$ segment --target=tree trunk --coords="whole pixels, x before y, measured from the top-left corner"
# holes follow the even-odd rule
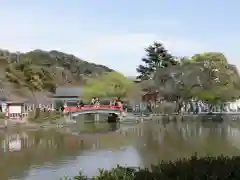
[[[34,108],[36,109],[33,110],[34,114],[34,117],[35,119],[39,117],[40,115],[40,110],[39,105],[37,101],[37,99],[33,91],[31,91],[34,101]]]

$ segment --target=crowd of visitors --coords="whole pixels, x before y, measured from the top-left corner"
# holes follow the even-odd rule
[[[197,100],[191,99],[193,100],[176,102],[171,102],[173,107],[171,108],[175,109],[174,111],[178,113],[184,113],[193,114],[215,112],[240,112],[240,101],[238,102],[229,102],[217,104],[212,104]],[[170,107],[170,104],[167,104],[169,102],[164,100],[158,103],[154,103],[150,101],[148,102],[137,104],[133,106],[133,111],[140,112],[146,112],[152,113],[153,111],[153,109],[155,109],[154,112],[159,110],[157,109],[160,109],[155,107],[163,107],[166,105],[166,107]]]
[[[99,106],[100,104],[100,99],[96,97],[93,97],[90,104],[92,106]]]
[[[111,106],[116,106],[120,107],[124,104],[123,103],[119,98],[115,100],[111,100],[109,104]],[[94,107],[100,106],[100,99],[96,97],[93,97],[90,103],[90,106],[96,106]],[[84,105],[85,105],[83,101],[81,100],[82,101],[78,102],[77,106],[80,107],[84,107]]]
[[[181,102],[179,105],[179,107],[177,107],[180,112],[183,112],[197,114],[203,112],[239,112],[240,110],[240,106],[237,105],[239,104],[229,103],[225,103],[217,104],[215,105],[202,102],[202,101],[191,100],[187,102]]]
[[[118,107],[122,106],[123,102],[119,99],[115,100],[111,100],[110,102],[110,106],[118,106]]]

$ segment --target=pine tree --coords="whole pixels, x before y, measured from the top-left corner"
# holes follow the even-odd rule
[[[142,58],[142,62],[144,62],[144,65],[139,65],[137,69],[137,71],[140,75],[137,78],[141,80],[147,80],[152,78],[158,68],[165,68],[169,66],[178,64],[178,63],[170,53],[164,48],[163,44],[162,44],[158,42],[154,42],[152,46],[151,44],[148,48],[145,49],[146,53],[146,57]]]

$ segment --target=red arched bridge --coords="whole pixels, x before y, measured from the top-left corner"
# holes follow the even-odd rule
[[[82,107],[68,106],[64,108],[64,112],[68,113],[72,113],[73,116],[75,116],[83,114],[113,114],[120,115],[123,110],[123,106],[117,106],[103,105],[95,106],[89,105],[85,105]]]

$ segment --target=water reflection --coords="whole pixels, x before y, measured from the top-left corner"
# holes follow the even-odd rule
[[[72,127],[68,128],[68,131],[71,132],[76,135],[79,134],[91,134],[102,133],[113,132],[117,131],[120,127],[119,123],[110,123],[102,122],[98,123],[90,122],[85,122],[77,121],[77,123]]]
[[[109,168],[114,167],[118,164],[132,166],[148,166],[162,160],[168,160],[191,155],[197,152],[199,156],[208,155],[217,155],[221,154],[228,155],[240,155],[240,128],[239,124],[223,123],[179,122],[166,123],[159,121],[142,124],[125,124],[89,123],[79,122],[72,127],[55,130],[44,130],[32,132],[28,131],[7,131],[0,133],[0,140],[1,144],[0,155],[0,179],[25,179],[29,180],[52,179],[58,179],[66,174],[71,175],[75,175],[81,168],[89,175],[95,175],[98,168]]]

